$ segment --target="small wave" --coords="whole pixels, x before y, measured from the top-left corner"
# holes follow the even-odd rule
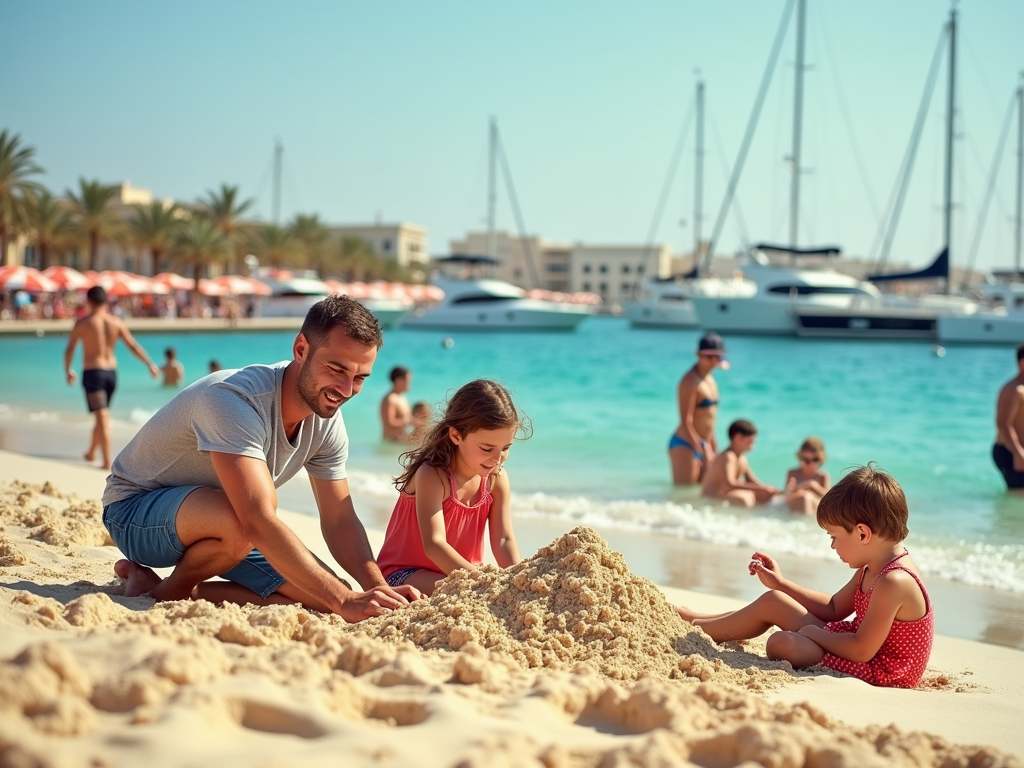
[[[128,423],[138,426],[145,424],[156,413],[158,409],[147,409],[136,407],[131,410],[128,419]]]
[[[794,516],[782,507],[771,506],[754,511],[706,503],[696,499],[691,502],[656,502],[632,499],[600,500],[581,495],[565,496],[543,493],[528,493],[513,495],[514,516],[540,518],[599,528],[605,527],[663,536],[671,536],[822,561],[834,560],[827,537],[812,518]],[[914,535],[910,542],[917,564],[925,574],[968,584],[1024,594],[1024,545],[940,540],[934,537]],[[386,503],[394,503],[395,491],[391,477],[383,473],[351,471],[349,478],[350,489],[356,497],[372,496]]]

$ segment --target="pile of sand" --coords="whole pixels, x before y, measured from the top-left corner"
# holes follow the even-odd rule
[[[105,545],[94,502],[62,497],[53,487],[0,486],[0,540],[18,557],[0,568],[0,648],[12,649],[0,664],[0,766],[212,765],[229,762],[249,765],[544,766],[551,768],[646,765],[887,766],[1009,766],[1020,764],[990,748],[953,746],[941,738],[887,727],[855,728],[833,721],[809,705],[773,705],[730,682],[754,688],[797,679],[782,666],[740,649],[722,649],[676,616],[652,584],[629,573],[620,557],[589,529],[575,529],[515,568],[457,575],[444,583],[432,599],[382,618],[356,625],[294,606],[216,606],[205,601],[161,603],[116,595],[120,582],[107,580],[116,551]]]
[[[456,650],[474,642],[526,668],[566,669],[583,663],[614,680],[633,681],[646,677],[677,680],[726,682],[756,689],[792,682],[794,672],[788,662],[774,662],[736,648],[720,648],[701,631],[680,619],[654,584],[629,572],[622,555],[609,549],[603,539],[590,528],[578,527],[517,565],[504,570],[490,566],[471,572],[459,571],[443,581],[429,600],[359,625],[367,634],[385,640],[409,640],[422,649]]]

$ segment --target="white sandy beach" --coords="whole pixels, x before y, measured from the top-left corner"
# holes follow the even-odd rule
[[[450,578],[432,599],[390,616],[355,626],[295,607],[249,608],[122,597],[111,566],[119,556],[98,521],[104,473],[79,465],[0,452],[0,766],[239,765],[471,766],[752,765],[792,766],[949,765],[1024,765],[1024,655],[1014,649],[938,636],[923,690],[880,689],[818,670],[796,673],[763,657],[763,642],[719,647],[674,615],[663,598],[707,610],[733,608],[735,600],[655,586],[627,572],[624,561],[588,530],[577,530],[506,573],[491,569]],[[281,513],[318,556],[329,558],[314,518]],[[369,531],[376,549],[382,534]]]

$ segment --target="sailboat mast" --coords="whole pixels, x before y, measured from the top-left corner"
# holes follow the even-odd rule
[[[697,84],[696,97],[697,125],[695,159],[694,222],[694,264],[700,263],[701,242],[702,236],[701,226],[703,214],[702,212],[704,156],[704,82],[699,80]]]
[[[495,259],[497,254],[496,229],[496,212],[497,194],[496,189],[497,131],[496,118],[492,116],[490,121],[489,140],[489,178],[488,201],[488,215],[487,256]]]
[[[798,244],[798,235],[800,188],[802,130],[803,90],[805,35],[806,0],[798,0],[798,6],[796,36],[796,54],[792,150],[790,159],[792,172],[790,204],[790,228],[789,239],[791,248],[796,248]]]
[[[1016,187],[1016,209],[1014,262],[1015,280],[1020,280],[1022,244],[1022,219],[1024,219],[1024,72],[1021,72],[1021,84],[1017,90],[1018,110],[1018,157]]]
[[[277,226],[280,221],[280,203],[281,181],[283,146],[280,139],[276,139],[274,152],[273,177],[272,221]]]
[[[950,16],[949,29],[949,55],[948,104],[946,135],[944,202],[944,246],[947,251],[947,258],[951,243],[953,180],[953,148],[955,108],[956,26],[956,9],[952,8]],[[952,281],[951,274],[946,278],[945,293],[950,294]]]

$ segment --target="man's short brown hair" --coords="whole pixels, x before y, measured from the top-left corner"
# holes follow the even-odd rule
[[[369,347],[373,346],[379,350],[384,344],[383,335],[378,321],[368,309],[355,300],[343,295],[335,295],[323,299],[311,307],[306,316],[300,331],[312,348],[316,348],[326,341],[327,337],[334,328],[340,326],[344,328],[346,336]]]
[[[873,462],[850,472],[831,488],[820,501],[817,510],[817,521],[820,526],[828,525],[840,526],[849,533],[859,524],[867,526],[876,535],[893,542],[903,541],[908,535],[907,521],[909,514],[905,495],[896,480],[883,471],[875,468]]]

